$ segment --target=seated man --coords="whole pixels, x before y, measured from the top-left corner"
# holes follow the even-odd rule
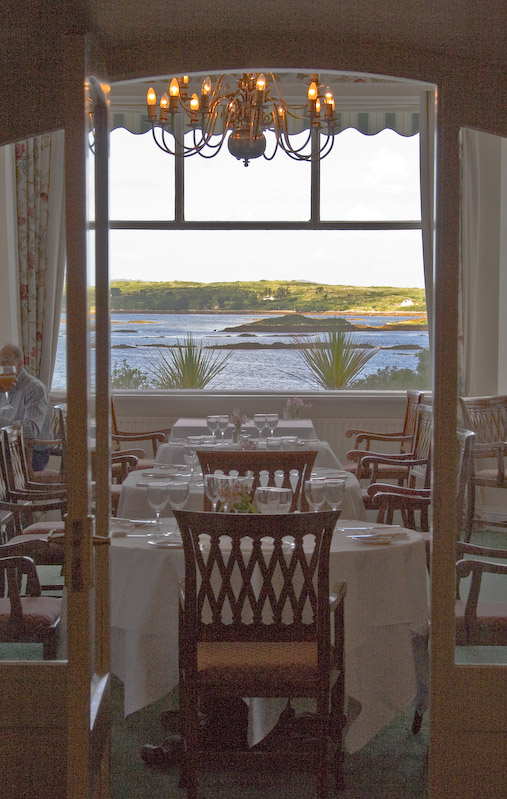
[[[16,367],[16,382],[9,392],[9,401],[12,408],[0,410],[0,427],[18,423],[22,423],[24,439],[28,440],[36,438],[46,440],[53,438],[51,427],[51,411],[48,390],[40,380],[28,374],[24,368],[24,357],[22,349],[16,345],[11,343],[3,345],[0,349],[0,365],[11,365]],[[42,471],[47,465],[50,456],[49,449],[35,445],[33,453],[32,467],[33,471]]]

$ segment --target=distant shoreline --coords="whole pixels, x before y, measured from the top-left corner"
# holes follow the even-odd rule
[[[288,315],[299,314],[307,316],[391,316],[403,318],[415,318],[419,317],[427,319],[427,311],[378,311],[355,309],[357,310],[335,311],[307,311],[271,310],[208,310],[210,311],[196,310],[175,311],[173,310],[118,310],[114,309],[109,313],[120,315],[140,314],[145,315],[241,315],[249,316],[254,315],[268,316],[275,315]],[[90,309],[90,313],[94,314],[94,309]]]

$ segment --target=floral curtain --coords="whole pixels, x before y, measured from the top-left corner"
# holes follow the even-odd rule
[[[57,347],[65,260],[63,159],[64,153],[63,130],[18,142],[15,147],[17,222],[18,233],[17,238],[18,251],[21,345],[24,351],[26,368],[50,387]]]

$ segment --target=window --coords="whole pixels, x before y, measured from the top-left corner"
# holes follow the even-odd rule
[[[120,387],[147,387],[153,384],[152,363],[190,333],[206,347],[205,352],[215,359],[230,354],[225,370],[207,385],[207,389],[300,390],[320,387],[306,370],[294,345],[294,329],[285,323],[271,330],[243,326],[296,311],[323,322],[339,315],[357,328],[351,334],[354,342],[379,348],[358,376],[361,388],[408,388],[415,378],[424,389],[424,363],[428,345],[425,311],[419,176],[419,134],[400,135],[387,127],[370,136],[351,126],[337,136],[331,154],[320,163],[320,191],[308,163],[293,162],[281,151],[269,162],[259,158],[246,168],[223,147],[218,156],[208,161],[197,156],[182,160],[182,182],[176,180],[175,158],[157,149],[150,132],[134,134],[123,128],[112,130],[110,152],[110,217],[111,333],[113,380]],[[59,351],[53,386],[57,387],[61,355]],[[324,333],[310,333],[305,340],[316,342]]]

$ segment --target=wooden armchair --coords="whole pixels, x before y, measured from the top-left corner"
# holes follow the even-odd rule
[[[430,485],[430,472],[432,433],[432,407],[423,405],[419,405],[417,409],[417,426],[413,452],[396,456],[372,454],[364,456],[361,460],[361,467],[363,474],[370,474],[370,485],[362,489],[362,495],[365,508],[370,509],[377,507],[373,502],[373,498],[384,485],[386,491],[393,491],[396,487],[390,484],[383,484],[380,479],[381,475],[381,466],[386,465],[393,466],[398,469],[398,483],[404,483],[406,488],[421,488],[428,489]],[[427,526],[427,516],[423,523]]]
[[[463,646],[480,645],[495,646],[507,646],[507,601],[486,601],[479,598],[483,574],[493,574],[503,578],[504,585],[503,596],[507,585],[507,550],[473,545],[465,542],[458,542],[457,549],[459,559],[456,564],[456,588],[457,592],[455,609],[456,623],[456,644]],[[460,597],[460,580],[471,575],[471,579],[466,600]],[[484,560],[484,558],[502,559],[503,562]]]
[[[283,471],[283,487],[291,488],[293,492],[291,512],[295,512],[300,502],[302,510],[308,510],[308,506],[303,489],[305,480],[310,478],[312,470],[317,454],[317,450],[307,451],[289,451],[229,450],[211,449],[196,451],[203,474],[213,474],[218,470],[228,474],[232,471],[236,471],[241,477],[251,472],[253,476],[251,491],[252,499],[256,489],[260,484],[260,475],[262,471],[268,472],[268,485],[275,485],[275,471]],[[290,472],[297,472],[297,481],[295,486],[291,485]],[[205,496],[204,505],[204,510],[211,510],[211,503]]]
[[[182,536],[185,560],[185,579],[180,592],[179,634],[181,730],[184,754],[181,779],[190,799],[197,797],[197,768],[205,756],[213,761],[232,757],[231,752],[198,749],[198,702],[200,697],[313,697],[317,702],[315,749],[305,745],[292,753],[284,748],[280,753],[281,766],[293,761],[299,765],[310,760],[317,773],[319,799],[328,797],[329,755],[332,749],[332,767],[336,785],[343,788],[342,761],[342,734],[344,719],[344,691],[343,618],[345,586],[342,582],[329,592],[329,550],[338,512],[301,513],[276,516],[203,513],[174,510]],[[260,762],[266,757],[272,768],[274,752],[239,751],[236,756]],[[334,617],[334,643],[331,642],[331,613]],[[283,545],[287,538],[295,544],[291,549]],[[274,540],[271,545],[262,542],[266,536]]]
[[[348,471],[353,472],[360,480],[363,476],[361,465],[361,459],[368,453],[383,455],[390,454],[386,451],[382,452],[372,451],[372,443],[394,445],[397,450],[396,454],[400,455],[413,452],[413,448],[417,424],[417,410],[423,399],[425,393],[415,390],[407,390],[407,401],[403,426],[401,430],[388,433],[377,433],[356,429],[350,429],[345,432],[346,437],[355,437],[354,448],[348,452],[346,457],[351,463],[345,464],[344,468]],[[378,467],[380,479],[395,479],[402,482],[405,478],[404,470],[393,464],[382,462]]]
[[[465,426],[476,433],[476,442],[474,448],[474,468],[472,478],[472,524],[479,525],[484,521],[475,514],[477,488],[507,488],[507,464],[506,460],[507,446],[507,396],[503,395],[496,396],[472,397],[459,397]],[[488,525],[507,527],[507,520],[498,522],[488,521]]]
[[[117,424],[113,397],[111,397],[111,417],[112,439],[112,448],[117,452],[121,451],[125,453],[134,455],[138,458],[137,469],[146,469],[152,467],[156,457],[158,445],[166,442],[171,431],[171,428],[167,428],[136,433],[123,431],[119,430]],[[148,459],[144,450],[140,449],[122,448],[122,444],[133,442],[141,442],[147,440],[151,441],[153,457]]]
[[[57,644],[62,602],[60,598],[41,596],[41,589],[34,561],[28,556],[12,556],[5,547],[0,547],[0,568],[3,585],[7,584],[7,596],[0,597],[0,642],[43,643],[43,659],[55,659],[57,655]],[[21,595],[20,586],[22,575],[26,575],[26,596]]]

